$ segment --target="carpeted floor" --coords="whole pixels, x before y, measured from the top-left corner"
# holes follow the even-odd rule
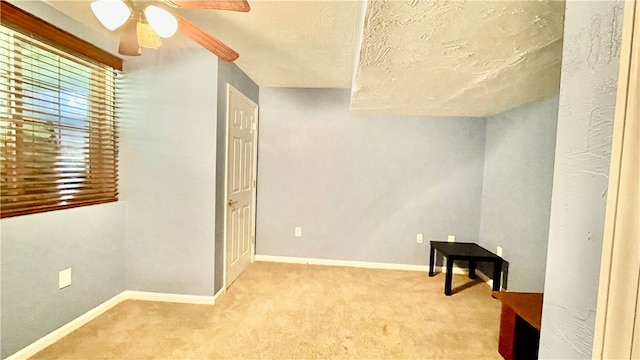
[[[499,327],[500,303],[490,297],[491,290],[486,284],[475,282],[462,275],[454,275],[454,296],[446,297],[443,293],[444,273],[430,279],[425,272],[416,272],[256,262],[251,265],[213,306],[137,301],[125,301],[36,355],[32,359],[201,359],[224,358],[275,359],[319,359],[342,358],[377,359],[502,359],[497,352]]]

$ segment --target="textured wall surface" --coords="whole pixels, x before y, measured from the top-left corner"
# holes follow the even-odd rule
[[[515,291],[542,292],[544,287],[545,267],[549,225],[558,105],[558,96],[516,108],[487,119],[487,129],[480,234],[480,244],[494,252],[499,245],[503,248],[503,257],[509,262],[508,275],[508,290]],[[484,274],[492,274],[486,269]]]
[[[119,293],[125,289],[124,270],[125,213],[127,205],[120,203],[106,204],[4,219],[0,223],[0,274],[0,288],[2,299],[0,311],[1,335],[1,359],[6,357]],[[96,44],[103,45],[106,40],[79,23],[38,1],[10,1],[15,5],[61,28]],[[58,290],[58,271],[72,267],[72,286]]]
[[[126,267],[128,289],[135,290],[210,296],[214,294],[214,251],[217,87],[217,69],[218,59],[203,49],[180,49],[162,48],[125,63],[125,71],[118,82],[120,93],[119,112],[121,124],[120,156],[121,160],[121,200],[128,202]]]
[[[225,202],[225,184],[226,154],[225,150],[227,133],[226,124],[227,100],[227,84],[230,84],[239,90],[257,104],[259,101],[259,89],[257,85],[233,63],[219,61],[218,66],[217,120],[216,153],[216,192],[215,245],[215,293],[224,286],[224,233],[225,229],[224,216],[224,212],[227,206]]]
[[[261,88],[260,94],[260,126],[257,222],[257,254],[407,264],[428,264],[428,240],[445,238],[450,234],[456,235],[458,241],[475,241],[478,236],[483,168],[485,120],[474,118],[444,118],[365,116],[354,115],[348,111],[349,91],[342,90]],[[294,226],[302,226],[302,238],[294,237]],[[424,244],[416,244],[416,233],[424,233]]]
[[[366,15],[363,37],[355,81],[357,85],[352,88],[352,109],[362,111],[386,111],[390,113],[441,116],[485,116],[498,113],[535,100],[539,100],[557,93],[560,74],[564,4],[560,1],[369,1]]]
[[[591,358],[606,202],[617,80],[623,2],[586,1],[567,3],[558,125],[547,262],[547,268],[540,348],[540,358]]]

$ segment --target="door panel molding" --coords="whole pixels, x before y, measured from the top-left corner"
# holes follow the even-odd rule
[[[237,265],[243,267],[248,261],[253,262],[255,257],[255,232],[257,168],[258,105],[230,84],[227,84],[226,119],[225,149],[224,218],[224,257],[223,289],[227,288],[233,280],[228,277],[237,275],[237,269],[233,269],[232,274],[229,270],[231,266]],[[241,136],[232,140],[232,130]],[[241,103],[239,114],[237,110],[236,103]],[[231,155],[238,160],[231,164]],[[237,245],[230,249],[230,241]],[[250,259],[245,258],[248,250],[250,254]],[[229,193],[238,194],[232,198]],[[249,243],[243,242],[242,239],[248,239]],[[250,191],[250,198],[247,203],[247,197]]]

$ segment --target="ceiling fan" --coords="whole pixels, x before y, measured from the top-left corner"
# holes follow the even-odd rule
[[[132,56],[141,56],[143,47],[157,49],[162,43],[160,38],[168,38],[172,36],[179,30],[194,41],[213,53],[221,59],[228,62],[234,61],[239,57],[238,53],[193,23],[168,11],[166,7],[177,9],[206,9],[245,12],[251,11],[247,0],[157,0],[158,5],[147,3],[141,3],[128,0],[96,0],[91,3],[91,8],[94,14],[104,27],[112,31],[121,28],[121,34],[118,52],[123,55]]]

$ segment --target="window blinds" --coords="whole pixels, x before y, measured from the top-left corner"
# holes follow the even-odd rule
[[[118,141],[115,119],[115,70],[105,65],[75,56],[2,25],[0,29],[0,178],[1,182],[0,215],[6,217],[107,202],[117,201],[118,161]]]

